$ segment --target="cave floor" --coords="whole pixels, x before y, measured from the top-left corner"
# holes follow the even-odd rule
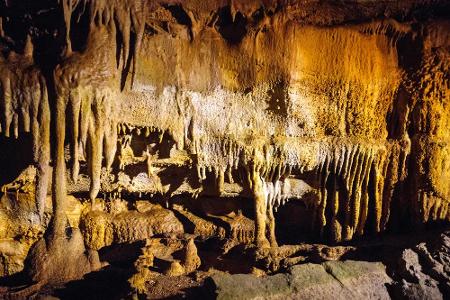
[[[128,280],[133,272],[133,262],[138,254],[134,253],[140,248],[139,242],[111,247],[99,251],[104,267],[98,271],[87,274],[81,279],[58,285],[27,285],[24,277],[20,274],[1,279],[0,284],[0,293],[4,299],[18,299],[22,298],[37,299],[129,299],[133,298],[146,299],[227,299],[276,298],[284,295],[295,298],[305,298],[298,295],[304,288],[304,295],[312,294],[327,299],[327,290],[331,293],[335,293],[336,286],[345,290],[339,292],[342,297],[347,291],[352,299],[364,295],[371,298],[389,298],[398,299],[416,295],[430,296],[434,299],[446,299],[449,294],[450,281],[448,275],[450,267],[450,229],[440,227],[417,233],[390,234],[336,246],[316,245],[306,244],[301,252],[302,259],[286,267],[281,264],[275,272],[263,271],[261,265],[275,262],[274,256],[266,253],[266,258],[251,259],[254,248],[240,245],[221,255],[218,247],[210,241],[199,243],[198,253],[202,260],[202,266],[196,271],[188,275],[170,276],[157,273],[145,284],[146,292],[138,295],[129,288]],[[322,266],[328,274],[333,276],[331,281],[324,281],[323,274],[316,278],[312,274],[317,271],[317,266]],[[284,286],[278,281],[287,276],[290,285],[285,289],[267,291],[263,289],[272,286]],[[307,285],[301,277],[303,271],[313,278]],[[155,260],[155,267],[166,262]],[[379,293],[367,295],[367,291]],[[292,258],[299,256],[299,251]],[[345,272],[350,273],[341,278]],[[289,247],[284,245],[280,249]],[[336,280],[340,283],[335,286]],[[352,284],[351,288],[345,285]],[[278,255],[282,250],[277,250]],[[323,294],[313,294],[319,292]]]

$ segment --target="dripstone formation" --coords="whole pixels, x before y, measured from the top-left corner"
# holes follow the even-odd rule
[[[0,179],[0,275],[10,279],[0,291],[10,298],[53,293],[53,287],[75,280],[97,284],[92,274],[115,274],[125,286],[113,296],[145,295],[153,297],[192,296],[231,298],[243,296],[269,298],[318,296],[316,290],[324,286],[323,297],[339,294],[357,298],[421,297],[441,298],[450,293],[450,235],[444,231],[450,220],[450,5],[449,1],[404,1],[184,0],[1,0],[0,5]],[[252,283],[243,292],[231,291],[242,280]],[[74,296],[69,288],[54,297]],[[305,278],[306,274],[315,274],[316,281]]]

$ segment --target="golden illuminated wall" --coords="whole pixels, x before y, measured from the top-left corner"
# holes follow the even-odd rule
[[[182,195],[188,201],[201,197],[251,199],[255,231],[241,240],[262,247],[278,245],[275,233],[276,211],[292,200],[303,201],[310,211],[307,228],[316,238],[338,242],[368,233],[382,233],[394,219],[396,224],[411,224],[450,219],[449,98],[449,21],[434,18],[418,24],[398,17],[414,8],[395,4],[388,10],[376,4],[350,3],[347,11],[328,2],[300,4],[294,1],[281,4],[238,1],[227,3],[192,1],[159,4],[154,1],[61,1],[61,29],[55,43],[61,42],[61,52],[50,72],[37,60],[36,36],[24,38],[21,51],[7,51],[0,58],[0,78],[1,130],[6,137],[31,133],[34,173],[26,178],[35,183],[35,188],[27,191],[36,204],[40,222],[44,222],[47,196],[52,196],[54,243],[56,250],[70,242],[56,238],[64,233],[68,203],[67,194],[82,195],[92,203],[85,215],[82,238],[96,250],[113,242],[114,220],[103,210],[123,194],[160,196],[168,204],[173,197]],[[56,259],[63,259],[60,252],[38,246],[36,252],[47,251]],[[77,249],[76,259],[86,259]],[[360,15],[354,7],[364,9]],[[16,185],[5,185],[4,191]]]

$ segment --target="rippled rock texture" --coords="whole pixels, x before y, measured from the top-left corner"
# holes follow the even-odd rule
[[[25,268],[35,282],[58,282],[75,279],[103,266],[97,252],[121,244],[160,238],[168,239],[168,256],[178,252],[192,253],[193,264],[186,254],[171,259],[158,271],[176,276],[192,272],[207,258],[198,257],[194,241],[216,240],[225,254],[235,247],[248,247],[254,262],[271,260],[262,270],[273,272],[302,261],[277,252],[278,246],[308,242],[337,243],[353,241],[388,232],[415,230],[450,221],[450,53],[450,10],[448,1],[262,1],[63,0],[21,1],[0,1],[0,133],[0,183],[2,187],[0,245],[2,275],[11,275]],[[130,281],[139,291],[149,274],[155,255],[147,244],[135,265],[137,272]],[[65,275],[59,265],[72,264]]]

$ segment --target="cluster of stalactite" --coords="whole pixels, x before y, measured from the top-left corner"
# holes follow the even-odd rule
[[[228,139],[215,139],[216,142],[211,142],[212,139],[199,139],[198,141],[194,140],[194,152],[197,156],[196,168],[199,181],[201,182],[207,179],[207,171],[214,174],[217,189],[219,194],[223,192],[223,188],[225,180],[229,183],[234,183],[233,170],[239,170],[241,154],[244,148],[236,143]]]
[[[135,73],[137,52],[143,35],[144,25],[142,18],[144,7],[139,5],[139,1],[70,1],[63,0],[62,4],[66,28],[66,52],[64,61],[57,67],[54,73],[56,92],[55,122],[56,126],[55,161],[54,181],[55,215],[64,210],[65,184],[65,171],[64,144],[66,137],[66,132],[70,132],[71,168],[71,177],[76,183],[80,168],[79,164],[80,160],[86,159],[88,164],[88,172],[91,180],[90,187],[90,197],[93,202],[96,198],[101,188],[100,179],[104,156],[106,167],[109,171],[115,157],[117,148],[117,109],[119,105],[119,95],[129,72]],[[70,36],[71,19],[76,7],[81,8],[80,14],[88,13],[90,27],[85,49],[81,53],[72,51]],[[116,49],[111,49],[112,42],[118,33],[122,37],[116,45]]]
[[[284,152],[282,147],[275,145],[266,145],[259,148],[248,147],[243,153],[243,162],[246,172],[246,183],[251,191],[254,199],[255,219],[255,239],[257,244],[262,247],[269,246],[275,247],[278,245],[276,240],[275,229],[275,219],[274,212],[289,199],[290,193],[290,188],[289,181],[286,180],[290,175],[295,164],[289,164],[288,158],[289,154]],[[266,228],[269,235],[269,243],[266,237]]]
[[[407,175],[406,170],[406,158],[410,151],[408,142],[388,142],[384,145],[344,145],[337,148],[334,152],[326,153],[316,172],[320,188],[318,206],[314,212],[315,216],[312,227],[323,235],[327,225],[332,241],[350,240],[355,235],[362,235],[365,231],[369,214],[373,216],[373,228],[375,232],[385,231],[390,215],[394,189],[399,181],[404,181]]]
[[[111,1],[103,0],[59,0],[63,9],[66,28],[66,42],[67,52],[71,54],[72,50],[70,35],[72,18],[76,10],[79,9],[78,15],[82,15],[87,13],[89,17],[89,23],[91,27],[96,26],[107,26],[111,28],[119,34],[121,43],[118,45],[117,66],[122,68],[122,82],[131,72],[133,83],[136,70],[136,61],[142,38],[144,34],[145,24],[144,19],[145,13],[148,8],[144,1],[127,1],[115,0]]]
[[[194,145],[190,153],[197,156],[195,163],[198,176],[201,182],[205,180],[208,172],[214,174],[216,182],[216,186],[223,187],[224,182],[232,183],[241,180],[241,184],[246,182],[251,184],[251,174],[247,173],[243,174],[237,178],[233,178],[233,172],[242,170],[242,168],[248,171],[251,165],[258,169],[262,177],[268,179],[265,181],[274,182],[283,177],[288,177],[293,169],[297,169],[301,172],[313,169],[318,158],[317,153],[320,141],[311,139],[299,137],[290,138],[286,137],[262,138],[246,137],[238,140],[232,137],[219,137],[203,136],[194,138],[192,144]],[[224,190],[219,187],[219,191]]]
[[[224,182],[232,183],[239,180],[241,185],[248,185],[255,202],[257,240],[266,245],[265,229],[267,224],[271,245],[276,245],[274,211],[287,202],[292,195],[288,179],[308,172],[316,175],[309,179],[317,188],[317,202],[308,204],[313,210],[311,229],[321,236],[328,236],[334,241],[350,240],[356,235],[363,235],[368,227],[379,233],[386,229],[390,216],[394,191],[398,184],[404,182],[407,176],[407,157],[410,152],[410,141],[406,138],[402,140],[370,143],[353,142],[346,139],[324,139],[320,141],[308,141],[314,151],[307,153],[300,145],[303,138],[297,138],[297,146],[284,147],[280,144],[263,142],[255,142],[244,145],[228,140],[222,140],[215,143],[206,139],[196,142],[198,160],[196,164],[199,181],[205,180],[208,173],[214,175],[219,194],[223,191]],[[246,171],[244,175],[234,179],[232,170],[242,170],[242,165]],[[367,226],[369,213],[373,224]]]
[[[67,121],[64,115],[57,125],[61,127],[61,134],[66,132],[66,123],[70,133],[71,169],[71,178],[76,182],[78,177],[80,160],[87,159],[89,172],[91,179],[91,186],[90,190],[91,198],[95,199],[100,188],[100,176],[104,154],[107,168],[111,166],[116,153],[117,143],[117,131],[116,118],[118,102],[117,94],[118,90],[117,84],[107,76],[114,78],[114,70],[108,62],[109,57],[103,47],[107,46],[107,35],[101,30],[96,30],[96,34],[92,33],[93,38],[91,42],[97,46],[81,54],[73,54],[55,70],[55,79],[57,94],[57,105],[62,110],[62,114],[67,114]],[[97,77],[91,76],[86,76],[86,68],[98,71],[94,73]]]
[[[36,203],[39,213],[41,219],[43,219],[44,207],[49,177],[50,145],[50,109],[46,81],[40,70],[34,66],[33,57],[33,44],[28,36],[23,54],[18,54],[14,52],[10,52],[7,58],[0,57],[0,103],[1,107],[0,122],[1,122],[0,131],[7,137],[13,136],[17,139],[23,133],[31,133],[33,144],[33,158],[37,168],[38,173],[35,193],[36,197]]]
[[[61,1],[66,27],[66,47],[65,56],[54,72],[54,80],[46,80],[34,63],[33,58],[33,44],[29,36],[23,54],[9,53],[7,58],[1,58],[0,84],[1,88],[1,130],[7,138],[12,134],[17,138],[20,132],[31,132],[33,140],[34,159],[38,168],[36,192],[36,200],[39,213],[43,215],[50,168],[50,154],[54,154],[53,190],[54,197],[55,217],[64,210],[65,186],[65,163],[64,146],[66,138],[66,132],[70,132],[71,174],[73,181],[77,180],[80,168],[79,162],[86,159],[91,179],[90,196],[95,199],[100,189],[100,175],[104,155],[106,167],[110,167],[116,154],[117,138],[117,124],[116,119],[118,103],[118,95],[123,84],[123,76],[133,73],[136,66],[135,59],[143,33],[142,8],[137,1],[130,3],[123,1],[70,1]],[[73,53],[70,39],[71,21],[74,12],[78,7],[82,14],[89,13],[90,27],[85,50]],[[50,138],[51,119],[54,119],[56,141],[51,152]],[[47,86],[55,83],[56,101],[50,103]],[[121,57],[116,57],[117,53],[116,49],[111,49],[111,40],[115,40],[117,31],[121,36],[121,42],[116,45]],[[51,115],[50,105],[55,105],[54,114]],[[64,227],[64,220],[60,220],[60,228]]]
[[[368,215],[372,214],[372,222],[371,227],[376,232],[381,232],[386,229],[392,208],[392,202],[394,190],[398,183],[406,180],[406,159],[410,150],[408,141],[402,142],[387,142],[383,145],[347,144],[341,142],[321,148],[318,168],[315,169],[316,183],[318,187],[317,202],[312,204],[313,214],[311,229],[321,236],[327,236],[333,241],[351,240],[355,235],[363,235],[367,227]],[[289,195],[289,181],[285,180],[291,174],[291,168],[280,165],[275,168],[275,177],[272,172],[266,173],[263,168],[254,165],[249,173],[252,191],[256,202],[256,211],[260,214],[258,223],[264,224],[266,222],[264,214],[267,214],[267,219],[270,238],[270,243],[276,245],[273,210],[285,203]],[[260,239],[264,240],[263,233],[260,233]],[[258,229],[264,232],[264,226]]]

